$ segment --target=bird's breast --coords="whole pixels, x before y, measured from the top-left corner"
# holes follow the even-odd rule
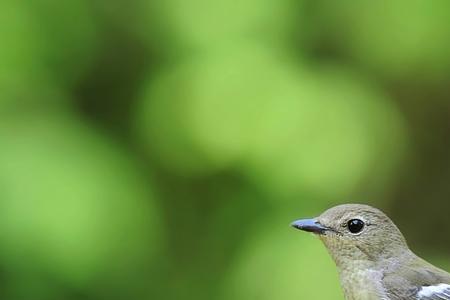
[[[344,270],[340,270],[340,276],[342,288],[343,288],[346,300],[389,300],[389,299],[382,284],[382,273],[378,271],[370,269],[364,269],[358,268],[355,266]]]

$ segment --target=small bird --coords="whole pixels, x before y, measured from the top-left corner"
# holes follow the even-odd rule
[[[405,239],[395,224],[381,211],[370,206],[357,204],[346,204],[334,207],[326,211],[317,218],[300,220],[293,222],[292,226],[298,229],[316,234],[322,241],[335,262],[338,269],[342,287],[346,300],[450,300],[450,274],[432,265],[414,254],[408,247]]]

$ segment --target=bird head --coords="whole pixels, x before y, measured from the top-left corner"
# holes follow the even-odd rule
[[[387,259],[396,255],[401,251],[407,251],[408,249],[405,239],[397,227],[384,213],[377,209],[366,205],[352,204],[347,204],[334,207],[326,211],[316,218],[295,221],[292,226],[298,229],[316,234],[323,242],[338,266],[351,261],[365,261],[375,263],[382,259]]]

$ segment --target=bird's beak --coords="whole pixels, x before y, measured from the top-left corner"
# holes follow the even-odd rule
[[[291,226],[297,229],[318,234],[324,234],[327,229],[327,228],[323,226],[315,219],[301,219],[303,220],[299,220],[292,222]]]

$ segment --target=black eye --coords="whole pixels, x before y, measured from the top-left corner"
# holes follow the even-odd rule
[[[358,219],[353,219],[349,221],[348,221],[347,225],[350,232],[354,234],[361,232],[364,227],[364,222]]]

